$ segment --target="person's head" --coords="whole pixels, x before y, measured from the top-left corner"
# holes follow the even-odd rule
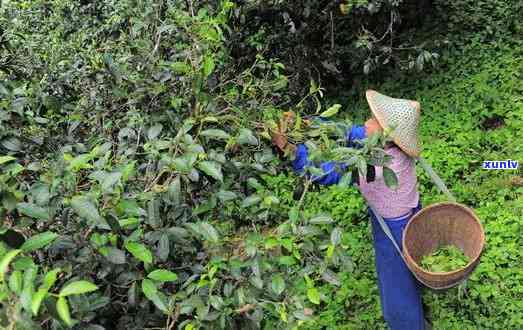
[[[377,133],[381,133],[383,130],[383,129],[377,120],[373,117],[372,117],[365,122],[365,128],[367,136],[370,136]]]
[[[383,132],[383,128],[377,119],[373,116],[366,121],[364,127],[365,125],[366,134],[367,136],[371,136],[371,135]],[[419,102],[415,101],[409,101],[409,102],[418,112],[419,113],[421,108]],[[386,143],[385,148],[389,148],[394,146],[398,147],[399,146],[395,143],[391,141],[390,141]]]

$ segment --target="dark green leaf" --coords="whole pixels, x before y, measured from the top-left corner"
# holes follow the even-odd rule
[[[60,235],[48,231],[40,234],[38,234],[32,237],[24,243],[21,247],[22,250],[26,252],[30,252],[44,247],[46,246],[55,240]]]
[[[271,287],[274,292],[278,295],[280,295],[285,289],[285,283],[283,277],[279,274],[277,274],[272,277]]]
[[[166,304],[160,296],[157,289],[155,285],[151,280],[145,279],[142,282],[142,291],[147,298],[159,309],[164,312],[168,311],[167,305]]]
[[[383,175],[385,183],[390,189],[397,189],[398,187],[398,179],[396,175],[393,170],[387,167],[383,167]]]
[[[108,252],[106,256],[106,257],[111,263],[116,264],[124,264],[126,263],[126,259],[125,252],[117,248],[113,247],[108,247]]]
[[[75,212],[81,217],[85,219],[94,224],[101,225],[106,228],[109,229],[104,219],[102,219],[95,204],[86,196],[76,196],[71,199],[71,205]]]
[[[148,203],[148,215],[147,219],[149,224],[154,228],[156,228],[161,227],[162,223],[160,216],[160,210],[159,212],[160,204],[158,200],[153,198]]]
[[[203,161],[198,164],[198,168],[204,172],[205,174],[210,176],[219,181],[223,181],[223,176],[220,164],[216,162],[212,161]]]
[[[147,136],[149,140],[152,140],[157,138],[160,134],[163,128],[163,125],[161,124],[157,124],[155,125],[150,127],[147,132]]]
[[[256,138],[251,130],[245,128],[241,128],[237,140],[238,143],[242,145],[248,145],[257,146],[258,144],[258,139]]]
[[[101,187],[102,187],[102,191],[106,193],[112,191],[112,187],[119,182],[121,177],[122,177],[122,173],[120,172],[113,172],[109,173],[106,173],[104,176]]]
[[[29,203],[18,203],[17,206],[18,211],[22,214],[31,217],[38,219],[47,220],[49,220],[49,213],[48,209],[35,205],[37,204]]]

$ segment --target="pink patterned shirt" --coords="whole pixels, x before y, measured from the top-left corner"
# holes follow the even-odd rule
[[[407,214],[418,205],[419,199],[419,193],[417,190],[417,181],[415,167],[415,160],[407,155],[397,147],[394,146],[385,150],[386,153],[393,157],[388,166],[394,171],[398,179],[398,189],[392,190],[387,187],[384,181],[382,167],[376,167],[375,181],[367,183],[365,178],[361,177],[359,188],[367,202],[374,207],[383,218],[396,218]]]

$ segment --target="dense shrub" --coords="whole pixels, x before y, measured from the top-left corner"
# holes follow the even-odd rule
[[[238,7],[233,20],[235,31],[231,45],[235,59],[241,65],[250,65],[254,54],[261,53],[272,58],[277,58],[284,64],[291,83],[289,91],[293,97],[298,98],[305,92],[311,79],[318,81],[323,85],[336,89],[335,86],[341,83],[348,89],[363,73],[367,74],[383,67],[410,69],[416,67],[421,70],[424,64],[434,63],[438,56],[430,51],[434,46],[434,42],[425,40],[421,41],[414,38],[413,31],[418,31],[429,25],[433,11],[430,1],[392,1],[388,0],[354,1],[304,1],[245,1]]]
[[[517,24],[492,22],[494,36],[481,26],[491,7],[481,1],[463,36],[445,35],[445,26],[437,31],[452,46],[432,45],[445,51],[441,72],[416,76],[400,74],[385,78],[355,76],[355,87],[337,99],[321,100],[324,84],[309,82],[311,66],[336,80],[363,70],[366,61],[387,53],[355,45],[360,22],[380,35],[396,10],[403,19],[393,44],[414,46],[413,53],[425,60],[419,40],[427,37],[417,24],[426,23],[425,8],[390,1],[358,2],[343,17],[336,2],[296,2],[132,1],[6,1],[0,10],[0,214],[4,220],[0,237],[9,244],[0,244],[0,325],[14,329],[61,329],[72,323],[77,329],[206,328],[382,328],[369,232],[363,200],[352,187],[313,188],[305,194],[300,210],[294,194],[302,179],[289,173],[269,147],[266,126],[286,109],[310,113],[336,102],[344,104],[339,114],[353,120],[367,115],[361,89],[371,86],[389,94],[421,100],[424,117],[421,132],[426,143],[424,153],[460,199],[475,208],[484,222],[489,245],[480,266],[466,286],[440,295],[427,293],[428,316],[441,328],[464,326],[520,328],[522,268],[520,227],[522,187],[516,176],[482,171],[479,167],[483,159],[522,159],[521,62],[521,43],[513,36],[519,31]],[[434,3],[449,25],[470,13],[469,2]],[[422,172],[420,184],[424,205],[442,199]],[[504,2],[494,7],[496,18],[514,22]],[[324,30],[332,21],[336,30],[334,48]],[[16,231],[27,237],[25,242],[3,239]],[[291,20],[299,33],[288,34]],[[347,101],[346,95],[359,95]]]

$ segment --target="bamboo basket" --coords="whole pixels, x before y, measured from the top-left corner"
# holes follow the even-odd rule
[[[485,235],[481,224],[478,218],[472,210],[464,205],[452,202],[444,202],[431,205],[421,210],[410,220],[405,229],[403,237],[403,250],[406,262],[409,268],[423,284],[435,290],[447,289],[459,284],[469,276],[478,264],[485,242]],[[439,273],[426,271],[420,265],[422,257],[430,254],[438,248],[447,245],[453,245],[461,249],[470,261],[465,267],[449,272],[443,272]]]

